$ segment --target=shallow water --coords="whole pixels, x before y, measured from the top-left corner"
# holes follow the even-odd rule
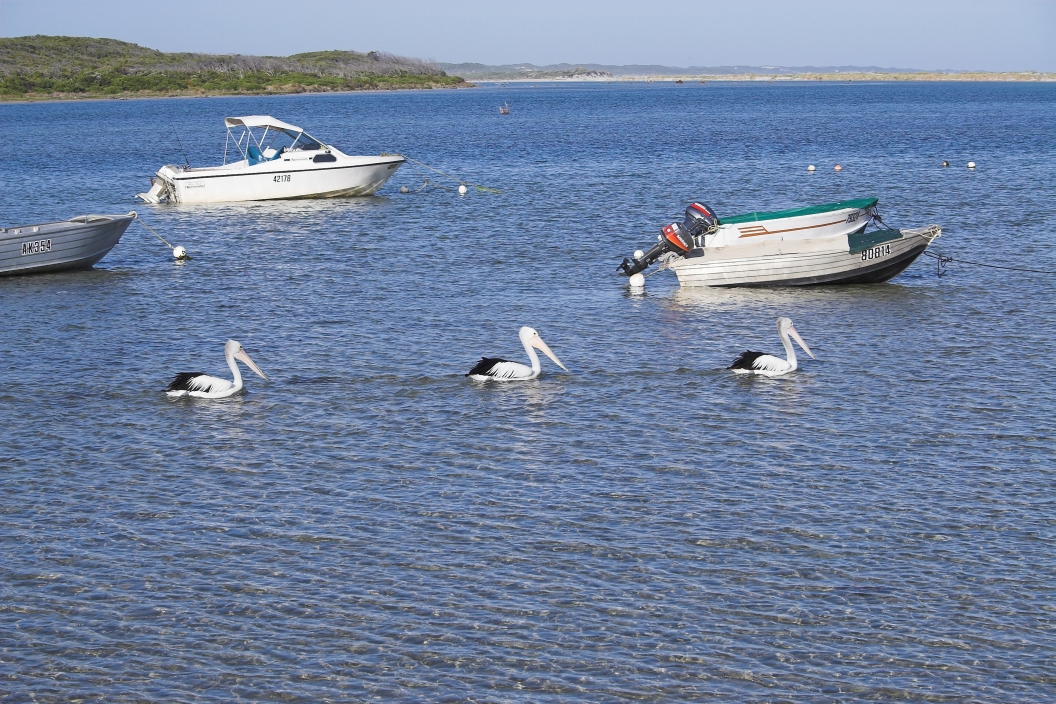
[[[886,221],[897,226],[943,225],[936,251],[994,265],[1054,270],[1056,85],[581,85],[342,95],[1,105],[0,226],[131,209],[195,258],[181,265],[138,224],[93,271],[0,280],[0,699],[11,702],[72,700],[259,701],[431,700],[1048,701],[1056,690],[1054,440],[1051,330],[1056,323],[1052,276],[951,263],[942,279],[924,258],[889,284],[792,290],[681,290],[669,272],[650,277],[645,295],[628,294],[614,267],[697,198],[726,214],[878,195]],[[188,158],[192,164],[219,163],[224,115],[274,114],[354,153],[400,152],[503,193],[414,192],[423,180],[404,166],[376,198],[199,206],[144,206],[131,200],[158,166]],[[246,373],[247,394],[224,401],[169,400],[161,390],[177,370],[227,374],[221,345],[238,338],[271,381]],[[482,354],[521,358],[517,326],[534,325],[572,373],[544,361],[544,377],[523,385],[481,386],[462,376]],[[787,314],[818,357],[786,379],[739,378],[723,369],[745,348],[780,351],[774,319]]]

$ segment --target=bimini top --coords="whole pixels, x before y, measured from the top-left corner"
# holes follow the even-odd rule
[[[242,126],[250,128],[267,128],[279,130],[288,130],[294,132],[304,132],[301,128],[281,121],[266,115],[251,115],[253,116],[231,117],[225,118],[225,126],[228,128]]]

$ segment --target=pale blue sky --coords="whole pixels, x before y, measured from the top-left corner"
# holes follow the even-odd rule
[[[112,37],[163,50],[281,55],[323,49],[377,50],[450,62],[515,63],[574,63],[696,65],[868,65],[905,68],[1056,71],[1056,0],[745,0],[722,2],[673,0],[589,2],[543,0],[511,3],[476,0],[405,0],[364,2],[351,0],[0,0],[0,37],[39,34]]]

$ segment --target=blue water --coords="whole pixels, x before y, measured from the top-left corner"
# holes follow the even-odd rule
[[[935,251],[993,265],[1056,271],[1056,86],[1049,84],[707,84],[489,86],[457,91],[0,105],[0,227],[130,209],[194,257],[181,265],[138,223],[93,271],[0,280],[0,701],[607,701],[634,700],[1043,702],[1056,697],[1056,428],[1052,376],[1053,276],[951,263],[942,279],[926,258],[886,285],[788,290],[680,290],[670,271],[649,278],[645,295],[629,294],[614,267],[698,198],[725,215],[875,195],[889,224],[944,226]],[[401,152],[502,194],[426,187],[407,166],[373,199],[149,207],[132,200],[162,163],[218,164],[223,150],[223,116],[265,113],[298,124],[350,153]],[[224,401],[170,400],[162,390],[178,370],[224,374],[223,341],[237,338],[271,380],[248,375],[246,394]],[[572,373],[548,363],[536,382],[485,387],[462,376],[483,354],[521,360],[518,326],[533,325]],[[774,320],[787,314],[818,357],[785,379],[737,378],[724,368],[745,348],[780,352]]]

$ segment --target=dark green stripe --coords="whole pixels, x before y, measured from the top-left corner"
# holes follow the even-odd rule
[[[721,218],[721,224],[733,224],[802,216],[835,211],[849,208],[866,209],[873,207],[878,203],[878,198],[866,198],[845,201],[796,209],[770,212],[756,212],[734,216]]]
[[[878,244],[896,239],[900,239],[902,235],[901,231],[897,229],[884,229],[867,232],[848,234],[849,254],[857,254]]]

